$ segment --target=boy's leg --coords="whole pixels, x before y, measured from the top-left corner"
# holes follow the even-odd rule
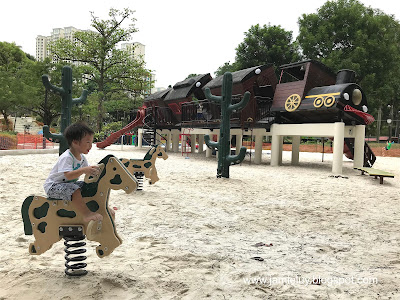
[[[78,189],[72,194],[72,205],[83,215],[83,219],[86,223],[92,220],[95,221],[99,221],[103,219],[102,215],[98,213],[90,211],[83,199],[81,195],[81,191],[82,190]]]

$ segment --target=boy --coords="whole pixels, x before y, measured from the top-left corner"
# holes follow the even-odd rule
[[[83,154],[88,154],[92,146],[94,135],[94,131],[84,124],[79,122],[68,126],[65,130],[64,135],[68,143],[69,147],[59,158],[56,164],[51,171],[49,176],[44,184],[44,188],[48,197],[65,200],[72,200],[73,205],[83,216],[84,222],[95,221],[99,221],[103,219],[103,215],[89,210],[81,195],[81,189],[83,185],[84,181],[77,181],[82,174],[96,175],[99,171],[98,166],[89,166],[88,162]]]

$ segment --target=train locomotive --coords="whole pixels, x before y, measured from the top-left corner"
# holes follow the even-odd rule
[[[355,72],[351,70],[342,70],[338,72],[336,76],[324,65],[315,61],[310,60],[281,66],[281,77],[275,93],[271,109],[274,112],[278,123],[329,123],[342,121],[346,124],[370,124],[374,119],[367,113],[368,109],[367,98],[361,88],[354,82],[355,76]]]
[[[367,125],[373,122],[374,118],[367,113],[368,109],[367,98],[361,87],[354,82],[356,72],[349,70],[342,70],[335,74],[326,66],[316,60],[307,60],[280,66],[281,73],[278,81],[273,65],[262,65],[238,71],[233,73],[232,101],[239,100],[247,90],[251,93],[250,101],[243,110],[231,115],[231,127],[238,128],[260,127],[268,129],[274,123],[287,124],[343,122],[347,125]],[[204,88],[210,88],[212,95],[221,95],[222,76],[213,79],[209,74],[203,74],[185,80],[164,91],[151,95],[145,99],[146,114],[153,114],[152,119],[158,128],[174,128],[191,127],[218,128],[220,121],[220,109],[218,105],[205,98]]]

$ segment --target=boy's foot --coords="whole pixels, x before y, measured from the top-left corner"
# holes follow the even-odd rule
[[[86,215],[84,215],[83,220],[84,222],[88,222],[92,220],[95,221],[99,221],[103,220],[103,216],[101,214],[93,212],[91,212]]]

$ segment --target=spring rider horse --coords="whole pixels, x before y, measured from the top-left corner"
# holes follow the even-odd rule
[[[155,165],[156,158],[162,158],[165,160],[169,157],[164,150],[160,145],[153,145],[146,154],[143,159],[129,159],[121,158],[120,160],[125,166],[131,174],[135,175],[138,181],[138,190],[141,190],[143,185],[143,176],[149,179],[149,184],[153,184],[159,180],[159,179]]]
[[[34,235],[35,241],[29,245],[29,253],[33,255],[39,255],[51,248],[53,244],[64,238],[66,266],[65,273],[71,276],[79,276],[87,274],[85,268],[87,263],[81,263],[87,257],[75,255],[86,252],[86,249],[70,249],[83,247],[85,243],[80,241],[84,240],[86,235],[87,239],[101,244],[96,247],[97,257],[102,258],[111,254],[122,242],[116,231],[114,220],[108,209],[108,202],[110,190],[124,190],[127,194],[136,190],[138,183],[136,179],[114,155],[108,155],[99,162],[100,173],[95,176],[86,175],[84,184],[81,190],[82,195],[86,204],[91,211],[100,213],[103,217],[103,221],[92,221],[85,223],[80,212],[73,208],[71,201],[61,200],[36,196],[29,196],[24,201],[21,210],[24,226],[25,235]]]

